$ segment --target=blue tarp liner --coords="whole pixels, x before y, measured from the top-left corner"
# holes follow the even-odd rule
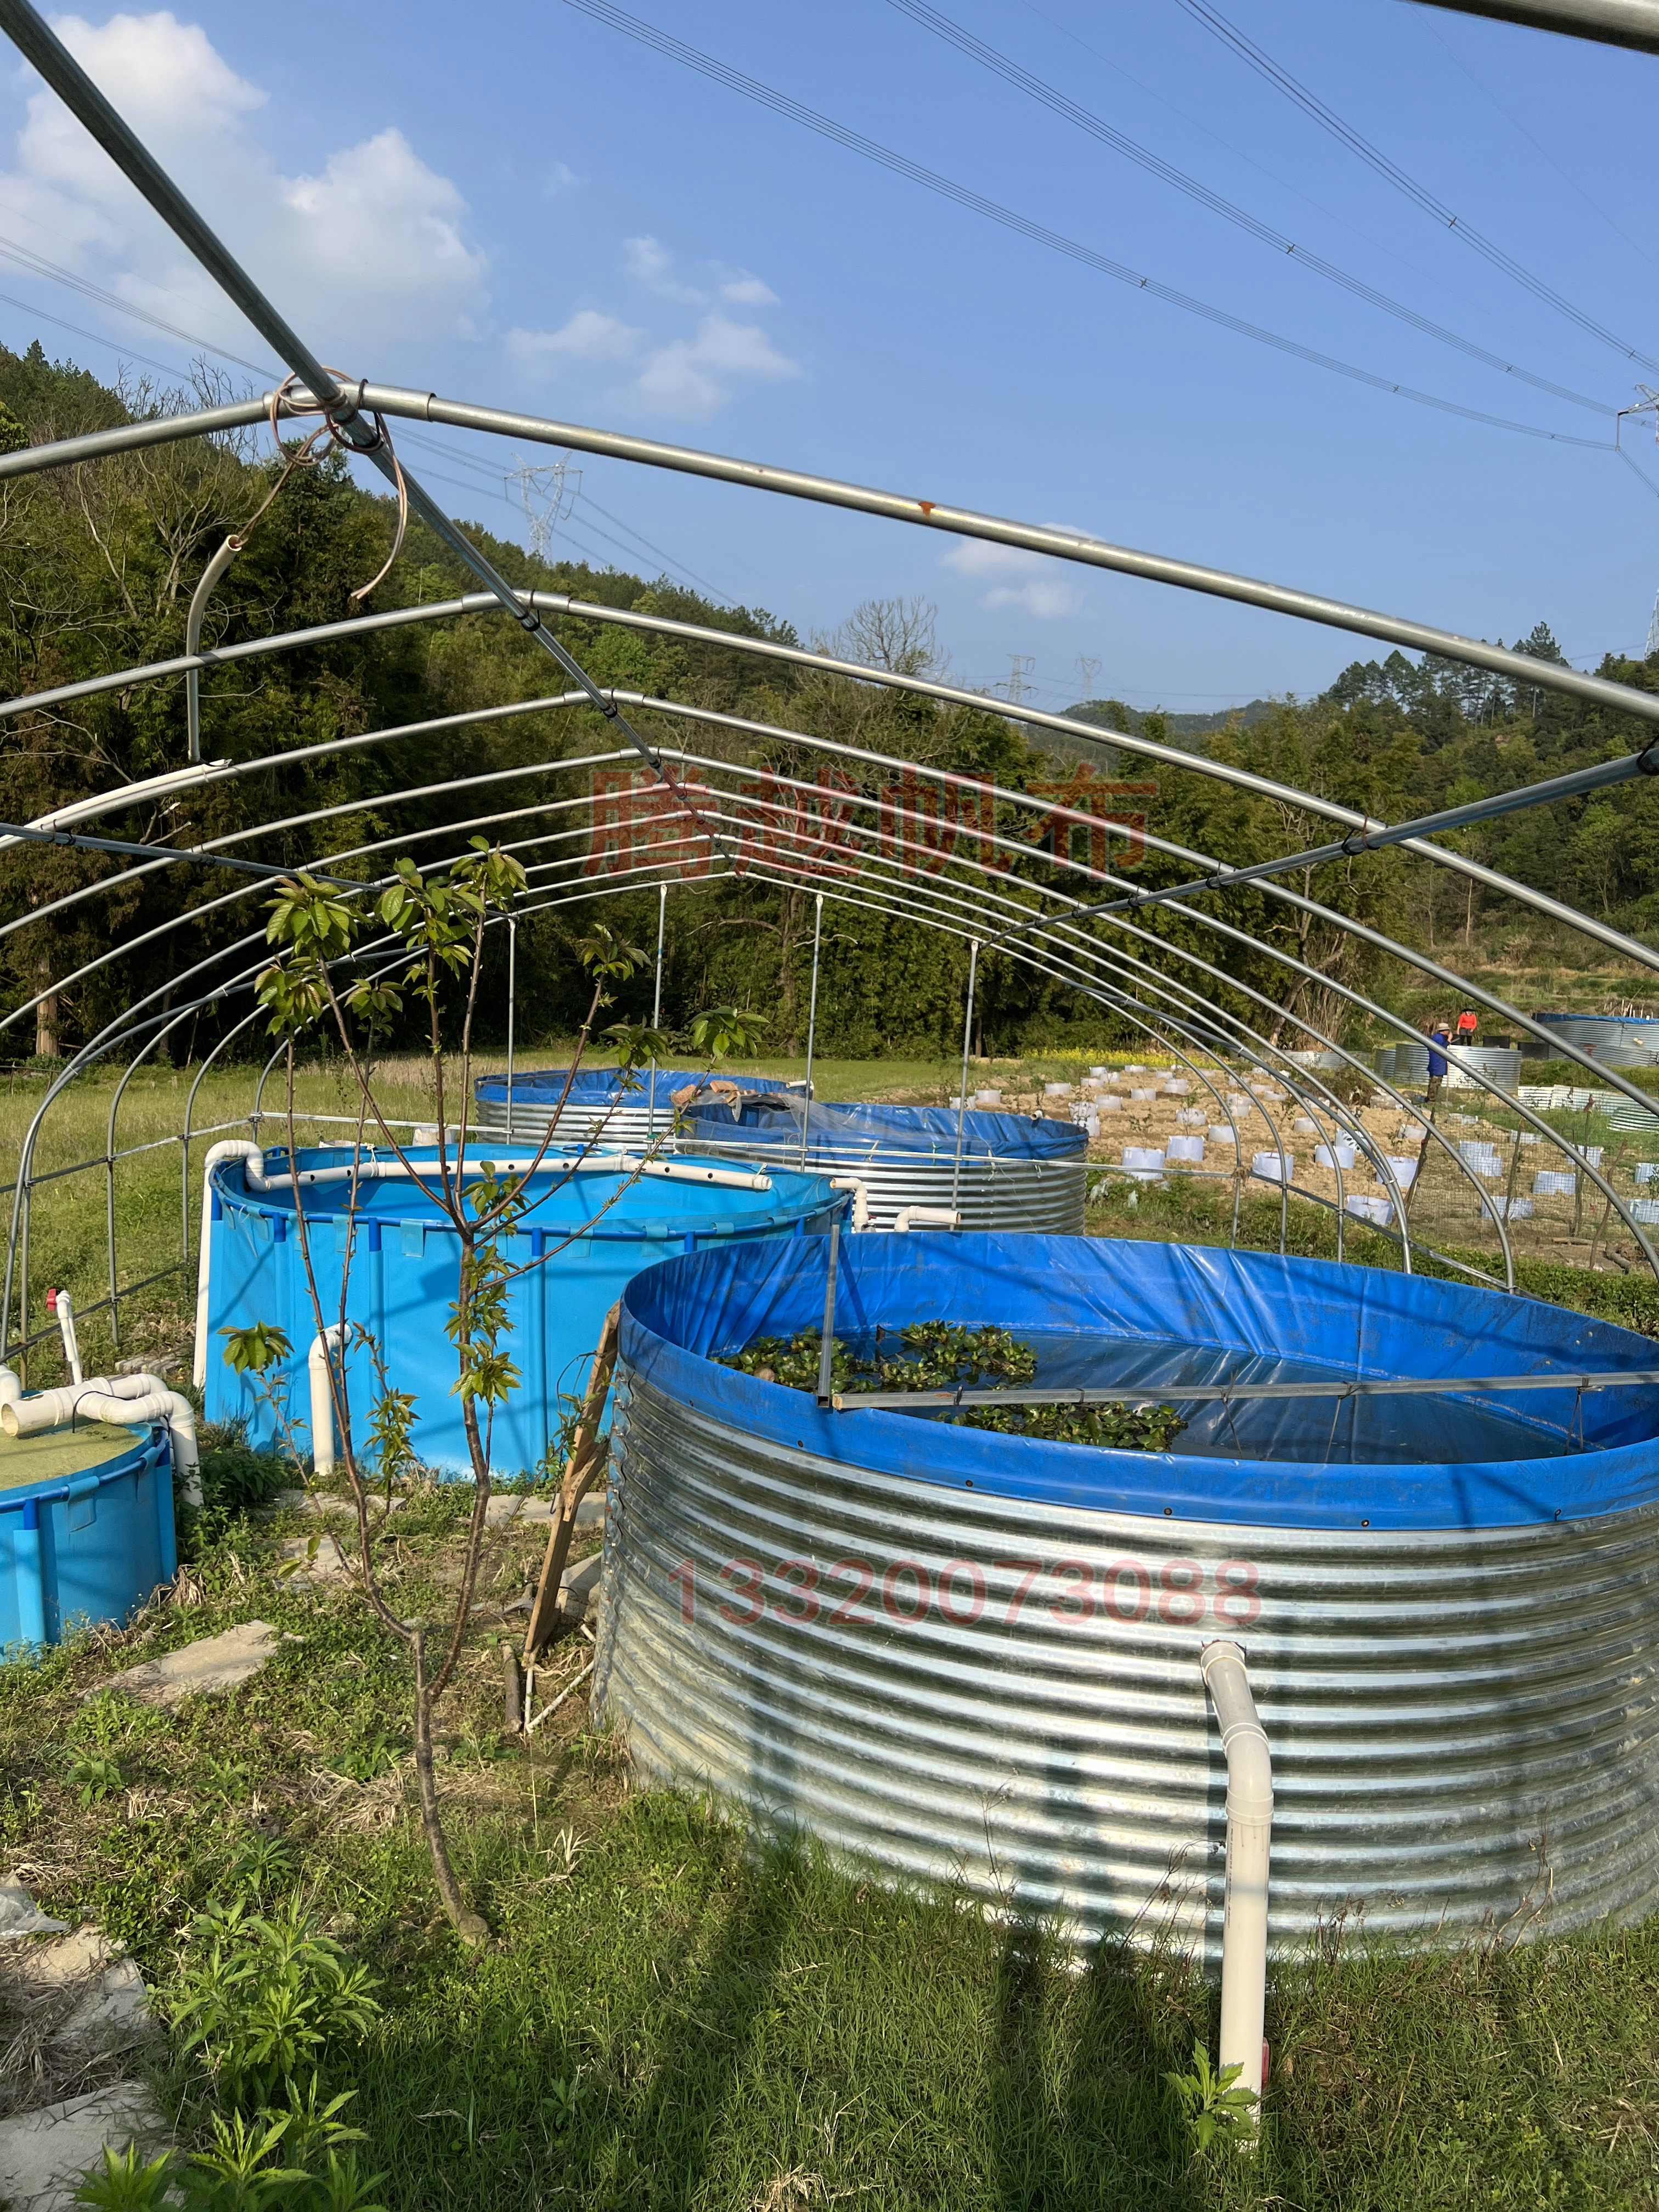
[[[535,1468],[559,1424],[560,1394],[580,1390],[607,1311],[638,1270],[701,1245],[823,1231],[847,1212],[849,1199],[812,1174],[771,1172],[769,1191],[599,1172],[562,1176],[557,1151],[529,1184],[534,1205],[504,1249],[515,1267],[546,1257],[509,1286],[509,1350],[523,1383],[495,1413],[491,1464],[507,1473]],[[460,1240],[436,1202],[416,1182],[389,1180],[359,1184],[346,1318],[369,1330],[381,1346],[391,1386],[416,1394],[419,1413],[413,1447],[423,1462],[453,1474],[471,1471],[459,1401],[452,1394],[458,1364],[444,1329],[458,1286]],[[264,1378],[302,1438],[309,1414],[308,1353],[317,1329],[291,1188],[250,1193],[241,1161],[226,1160],[213,1170],[207,1418],[246,1422],[249,1440],[263,1449],[281,1441],[269,1393],[223,1364],[221,1330],[263,1320],[287,1331],[294,1356]],[[349,1231],[349,1184],[313,1184],[303,1191],[312,1263],[326,1315],[337,1319]],[[375,1381],[370,1352],[357,1344],[347,1364],[359,1442]],[[301,1152],[301,1168],[345,1164],[349,1148]],[[428,1147],[406,1156],[435,1182],[437,1153]],[[471,1147],[468,1167],[474,1172],[491,1151],[487,1143]],[[267,1153],[267,1173],[284,1171],[286,1154]]]
[[[591,1108],[610,1104],[620,1095],[638,1104],[647,1104],[654,1087],[656,1097],[665,1103],[679,1089],[714,1080],[740,1080],[743,1090],[763,1092],[783,1091],[782,1083],[758,1077],[727,1078],[720,1069],[686,1071],[659,1067],[641,1070],[628,1092],[620,1091],[617,1071],[609,1068],[581,1068],[575,1074],[569,1095],[569,1103]],[[515,1073],[512,1085],[514,1102],[544,1106],[558,1102],[569,1071],[550,1069]],[[474,1087],[477,1098],[506,1105],[507,1081],[504,1074],[478,1077]]]
[[[1659,1388],[1636,1386],[1581,1395],[1576,1388],[1481,1395],[1248,1401],[1231,1408],[1188,1404],[1192,1425],[1170,1453],[1126,1452],[1002,1436],[894,1411],[820,1412],[810,1395],[763,1382],[714,1363],[763,1335],[787,1335],[823,1323],[828,1258],[825,1239],[674,1260],[637,1277],[624,1297],[622,1353],[655,1388],[749,1436],[909,1480],[1137,1515],[1284,1527],[1391,1529],[1507,1527],[1607,1513],[1659,1502]],[[866,1236],[841,1241],[835,1334],[857,1345],[919,1319],[1004,1326],[1040,1351],[1036,1387],[1113,1387],[1200,1382],[1297,1381],[1326,1376],[1430,1378],[1659,1369],[1659,1346],[1613,1325],[1508,1294],[1322,1261],[1151,1243],[994,1235]]]
[[[809,1110],[808,1152],[819,1145],[848,1157],[860,1146],[884,1152],[908,1152],[934,1158],[955,1158],[959,1119],[956,1109],[906,1106],[816,1103]],[[1010,1114],[969,1111],[963,1118],[963,1154],[965,1158],[1019,1158],[1056,1160],[1079,1158],[1087,1151],[1088,1133],[1080,1126],[1049,1118],[1032,1119]],[[715,1103],[696,1102],[684,1117],[684,1134],[702,1142],[740,1142],[760,1155],[762,1146],[799,1146],[801,1101],[797,1097],[744,1099],[738,1115]]]

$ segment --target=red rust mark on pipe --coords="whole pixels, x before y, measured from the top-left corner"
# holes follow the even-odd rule
[[[925,501],[919,501],[918,504],[921,512],[926,515],[931,515],[934,509],[935,502]]]

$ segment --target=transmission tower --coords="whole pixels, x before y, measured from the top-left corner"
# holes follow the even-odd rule
[[[1030,688],[1026,680],[1036,665],[1035,656],[1010,653],[1010,673],[1006,684],[1006,695],[1010,704],[1017,707],[1024,702]]]
[[[523,465],[506,474],[504,480],[509,496],[515,494],[526,514],[532,550],[538,558],[546,562],[556,525],[568,515],[580,489],[581,471],[571,467],[568,457],[550,465]]]
[[[1085,702],[1093,699],[1095,681],[1102,661],[1099,657],[1079,654],[1077,662],[1080,682],[1080,696]]]
[[[1659,594],[1656,594],[1654,610],[1651,617],[1644,649],[1644,658],[1651,658],[1659,653]]]

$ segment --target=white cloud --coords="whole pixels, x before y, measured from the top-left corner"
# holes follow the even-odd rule
[[[654,285],[665,277],[672,265],[672,257],[654,237],[645,235],[624,240],[623,264],[629,274],[643,283]]]
[[[800,376],[800,365],[780,352],[759,325],[739,324],[716,312],[705,315],[692,339],[674,341],[654,352],[645,363],[635,386],[636,396],[656,412],[695,418],[708,416],[731,397],[730,382],[744,379],[776,383]]]
[[[624,266],[627,273],[659,296],[684,304],[703,307],[708,303],[708,293],[697,287],[688,285],[673,276],[674,258],[654,236],[644,235],[624,240]]]
[[[614,317],[588,308],[575,313],[558,331],[541,333],[516,328],[507,335],[507,349],[516,360],[532,364],[557,358],[589,362],[625,360],[636,355],[645,334]]]
[[[555,161],[544,178],[544,191],[550,197],[555,197],[565,191],[577,188],[587,180],[580,177],[562,161]]]
[[[632,383],[609,396],[629,398],[657,415],[704,418],[726,403],[741,383],[778,383],[798,378],[803,372],[757,322],[736,319],[714,301],[757,308],[778,304],[775,294],[753,272],[718,263],[699,264],[711,272],[714,290],[683,282],[675,256],[654,236],[646,233],[623,240],[623,265],[627,276],[659,299],[702,310],[690,335],[654,337],[611,313],[587,307],[574,314],[562,328],[550,332],[514,330],[507,340],[509,355],[524,368],[545,373],[578,363],[635,362]]]
[[[752,307],[763,307],[778,304],[778,297],[760,278],[746,273],[740,273],[719,286],[720,297],[731,304]]]
[[[464,331],[486,304],[487,257],[466,235],[466,206],[454,183],[428,167],[395,127],[331,154],[315,175],[285,176],[249,126],[267,95],[229,68],[202,29],[167,12],[115,15],[100,26],[72,15],[55,25],[70,51],[149,145],[161,152],[170,173],[320,354],[349,369],[351,351],[386,339]],[[28,234],[51,234],[52,252],[110,283],[131,301],[250,353],[251,337],[234,312],[50,91],[31,94],[10,171],[0,173],[0,228],[21,219]]]
[[[992,584],[979,602],[985,611],[1018,606],[1036,619],[1059,619],[1081,611],[1083,601],[1075,586],[1049,557],[982,540],[963,539],[943,556],[943,565],[958,574]],[[1054,528],[1068,528],[1063,525],[1048,525]]]

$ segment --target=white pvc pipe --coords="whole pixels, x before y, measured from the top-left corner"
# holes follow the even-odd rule
[[[655,1160],[622,1152],[596,1152],[572,1161],[557,1153],[500,1158],[475,1143],[473,1175],[487,1159],[498,1174],[622,1174],[725,1188],[770,1191],[772,1178],[764,1173],[708,1166],[689,1160]],[[263,1152],[255,1146],[244,1153],[244,1173],[248,1188],[258,1194],[351,1181],[435,1180],[436,1163],[409,1165],[399,1160],[368,1158],[330,1166],[266,1173]]]
[[[199,1231],[198,1267],[191,1382],[198,1390],[206,1384],[211,1254],[210,1228],[212,1205],[211,1176],[216,1165],[228,1158],[239,1158],[263,1163],[261,1147],[249,1140],[226,1140],[210,1146],[204,1159]]]
[[[830,1188],[839,1190],[850,1190],[854,1193],[851,1226],[854,1232],[865,1231],[868,1226],[871,1209],[868,1184],[857,1176],[848,1175],[830,1178]]]
[[[934,1227],[954,1231],[960,1227],[960,1215],[957,1208],[921,1206],[916,1205],[901,1208],[895,1218],[895,1233],[904,1233],[915,1227]]]
[[[313,1474],[319,1481],[332,1478],[336,1465],[336,1431],[328,1356],[329,1349],[341,1346],[349,1326],[335,1322],[319,1333],[313,1340],[307,1358]]]
[[[1219,1723],[1228,1769],[1226,1856],[1219,2052],[1220,2067],[1239,2066],[1236,2086],[1247,2089],[1258,2100],[1249,2133],[1253,2140],[1265,2069],[1264,2032],[1270,1844],[1273,1801],[1270,1748],[1253,1701],[1242,1646],[1227,1639],[1206,1644],[1200,1656],[1201,1672]]]
[[[24,1394],[21,1378],[9,1366],[0,1365],[0,1407],[17,1401]]]
[[[72,1383],[78,1386],[83,1382],[83,1371],[80,1356],[70,1295],[67,1291],[47,1291],[47,1306],[55,1312]]]
[[[168,1429],[173,1460],[189,1503],[198,1507],[202,1504],[194,1410],[186,1398],[161,1386],[153,1375],[137,1375],[87,1378],[82,1383],[4,1400],[0,1405],[0,1428],[13,1437],[46,1432],[85,1419],[137,1425],[162,1421]]]

